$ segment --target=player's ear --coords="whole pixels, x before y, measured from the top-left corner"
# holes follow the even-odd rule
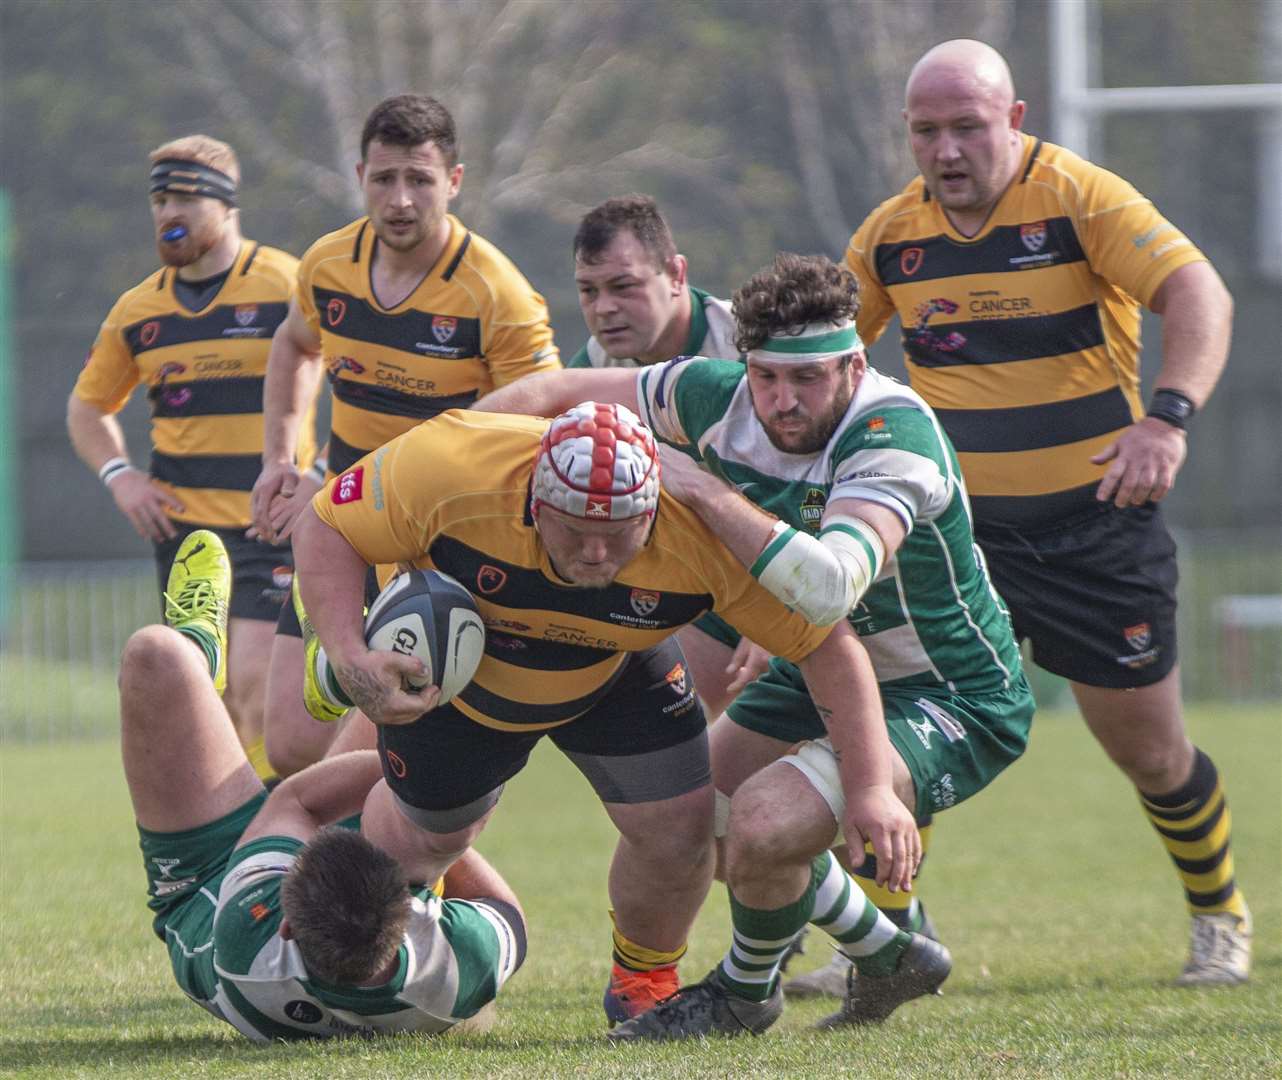
[[[684,289],[686,285],[688,266],[687,258],[683,255],[678,253],[673,255],[666,265],[665,270],[671,278],[675,289]]]
[[[1016,131],[1020,130],[1026,111],[1026,102],[1022,100],[1017,100],[1012,103],[1010,114],[1010,123],[1011,129]]]
[[[285,940],[292,940],[294,937],[291,926],[287,917],[282,916],[278,930],[280,937]]]

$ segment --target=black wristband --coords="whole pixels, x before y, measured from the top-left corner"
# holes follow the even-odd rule
[[[1186,430],[1188,422],[1196,412],[1196,407],[1190,398],[1180,391],[1163,387],[1155,391],[1146,415],[1160,420],[1180,430]]]

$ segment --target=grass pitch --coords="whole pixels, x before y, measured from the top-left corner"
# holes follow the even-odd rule
[[[610,826],[577,772],[546,744],[508,791],[480,846],[521,893],[531,924],[530,957],[500,999],[500,1019],[489,1034],[256,1048],[182,997],[169,974],[163,947],[150,933],[136,836],[115,746],[101,741],[0,747],[0,1074],[40,1077],[488,1077],[703,1077],[807,1076],[1039,1077],[1142,1076],[1278,1077],[1282,1071],[1282,727],[1274,708],[1199,708],[1189,718],[1193,737],[1218,761],[1232,806],[1238,874],[1257,920],[1253,982],[1234,990],[1179,990],[1170,985],[1184,957],[1188,921],[1172,868],[1124,782],[1073,715],[1039,715],[1028,754],[977,799],[937,817],[933,848],[919,888],[956,960],[943,997],[904,1006],[879,1030],[822,1034],[807,1029],[830,1005],[793,1002],[779,1025],[759,1039],[617,1048],[605,1044],[600,998],[610,959],[605,876],[613,840]],[[688,980],[703,976],[725,948],[728,927],[724,894],[715,886],[682,967]],[[797,970],[828,959],[820,934]]]

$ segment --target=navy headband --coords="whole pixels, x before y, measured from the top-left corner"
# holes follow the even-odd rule
[[[236,206],[237,186],[230,176],[214,168],[189,161],[173,159],[165,159],[155,163],[151,170],[149,192],[169,191],[195,195],[217,199],[232,207]]]

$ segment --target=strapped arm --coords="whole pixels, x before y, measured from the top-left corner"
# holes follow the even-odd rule
[[[774,526],[770,540],[749,570],[768,591],[821,627],[833,624],[848,615],[880,572],[886,560],[886,546],[877,530],[864,518],[842,513],[827,513],[819,538],[814,538],[780,521]]]

